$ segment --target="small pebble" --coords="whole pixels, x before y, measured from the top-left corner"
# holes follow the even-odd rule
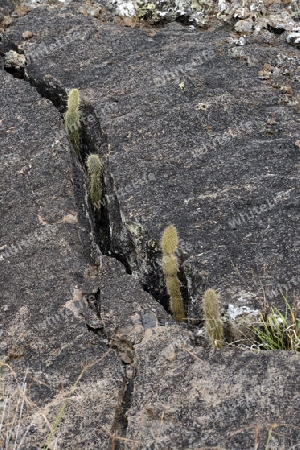
[[[23,38],[28,39],[30,39],[33,35],[34,34],[30,31],[27,31],[27,30],[22,34]]]

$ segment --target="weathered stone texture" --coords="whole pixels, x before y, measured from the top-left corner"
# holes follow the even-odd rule
[[[201,298],[206,287],[216,288],[220,294],[223,318],[227,323],[226,337],[231,336],[230,325],[239,314],[246,314],[252,321],[268,300],[283,309],[282,291],[288,289],[290,303],[299,297],[299,104],[299,49],[285,42],[295,23],[281,24],[282,16],[258,20],[246,12],[236,11],[235,20],[243,21],[234,33],[233,16],[228,13],[228,26],[213,21],[206,32],[172,23],[163,28],[130,28],[92,18],[76,12],[77,5],[38,9],[19,19],[5,32],[0,55],[13,63],[5,69],[27,81],[18,80],[1,70],[1,230],[0,234],[1,330],[1,360],[13,367],[19,383],[27,366],[32,409],[26,409],[28,421],[36,411],[37,420],[26,437],[26,448],[40,446],[49,432],[44,417],[52,424],[84,365],[87,369],[71,397],[55,437],[59,449],[88,448],[95,449],[266,449],[289,449],[299,444],[299,390],[298,386],[299,356],[293,352],[253,352],[232,345],[211,354],[201,335],[202,317]],[[159,244],[161,233],[172,222],[180,233],[179,257],[185,309],[196,325],[191,332],[189,324],[176,325],[161,305],[167,306]],[[79,160],[70,148],[60,114],[65,112],[68,89],[80,89],[83,145]],[[84,169],[85,157],[91,152],[98,152],[104,163],[102,210],[94,212],[88,199]],[[27,57],[24,69],[11,57],[10,50]],[[282,4],[269,2],[265,7],[278,15]],[[5,384],[15,386],[7,366],[4,372]],[[97,244],[108,254],[102,256]],[[22,433],[29,422],[23,421]]]
[[[269,449],[288,449],[299,442],[300,436],[298,427],[299,417],[298,399],[299,395],[297,376],[299,369],[299,357],[297,352],[263,352],[256,354],[236,348],[218,350],[211,354],[203,348],[192,347],[185,333],[178,329],[168,330],[162,328],[149,335],[136,348],[138,364],[132,403],[129,415],[127,437],[136,443],[123,447],[128,449],[135,445],[136,450],[153,449],[216,449],[220,450],[247,449],[266,449],[269,435]],[[296,398],[288,398],[287,392],[296,392]]]
[[[61,130],[61,120],[56,110],[48,100],[42,99],[29,84],[0,71],[1,95],[1,235],[0,239],[1,331],[1,361],[9,366],[2,368],[2,386],[4,397],[10,403],[4,408],[3,402],[1,416],[4,409],[4,426],[1,430],[1,447],[8,432],[12,431],[11,441],[6,448],[12,448],[25,434],[27,426],[35,415],[30,431],[26,436],[22,448],[40,448],[48,434],[63,404],[84,366],[86,370],[65,412],[58,440],[61,449],[87,448],[94,439],[98,448],[106,448],[115,423],[115,413],[123,387],[125,374],[122,365],[114,350],[110,349],[105,338],[89,332],[84,321],[75,316],[70,306],[79,297],[77,291],[85,279],[92,263],[85,238],[81,240],[80,235],[89,233],[88,224],[80,210],[82,206],[75,203],[73,186],[76,175],[83,180],[78,168],[78,174],[72,173],[72,160],[66,135],[58,139],[56,133]],[[17,407],[19,390],[27,369],[26,403],[23,411],[18,440],[16,436],[18,421],[11,425],[13,409]],[[81,431],[89,427],[89,433]]]
[[[112,249],[124,257],[131,268],[157,297],[161,296],[162,276],[159,266],[159,238],[164,227],[173,222],[181,239],[180,251],[181,262],[185,261],[186,274],[193,273],[193,280],[200,286],[208,276],[210,285],[221,290],[224,305],[238,300],[244,290],[256,298],[257,309],[263,298],[262,286],[270,299],[277,298],[282,303],[278,286],[287,286],[292,296],[299,292],[298,271],[298,217],[296,209],[299,186],[298,168],[299,152],[295,145],[299,124],[297,88],[299,75],[299,52],[278,35],[276,47],[253,44],[238,46],[226,28],[204,32],[188,32],[178,23],[161,30],[151,31],[113,26],[66,13],[33,11],[7,35],[23,49],[28,60],[27,77],[44,94],[57,101],[57,93],[77,86],[82,93],[83,102],[90,104],[106,135],[109,146],[109,163],[106,174],[107,193],[109,197],[108,210],[112,232]],[[21,39],[24,28],[33,30],[35,37],[30,44]],[[96,145],[99,152],[107,155],[107,150]]]

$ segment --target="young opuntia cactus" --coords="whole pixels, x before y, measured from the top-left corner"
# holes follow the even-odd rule
[[[80,151],[80,132],[79,109],[79,93],[78,89],[73,89],[69,92],[68,101],[68,107],[67,111],[65,115],[65,123],[66,127],[69,137],[71,144],[79,157]]]
[[[219,314],[219,303],[217,295],[213,289],[207,289],[204,295],[203,302],[203,308],[205,323],[205,327],[212,346],[214,348],[218,347],[219,348],[223,346],[223,324]]]
[[[162,261],[162,268],[165,276],[167,291],[170,298],[170,309],[176,321],[181,322],[184,318],[184,310],[183,303],[181,295],[180,286],[180,282],[177,275],[178,269],[178,262],[176,254],[178,243],[177,229],[171,225],[164,230],[161,241],[161,246],[163,254]]]
[[[93,204],[95,208],[99,209],[99,203],[102,197],[101,178],[103,167],[100,159],[98,155],[94,154],[90,154],[87,159],[86,164],[88,169],[89,181],[89,187],[90,197]]]

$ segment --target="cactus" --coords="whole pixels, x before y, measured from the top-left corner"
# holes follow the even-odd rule
[[[165,276],[171,276],[171,277],[177,274],[178,268],[178,263],[176,255],[172,254],[174,255],[169,255],[163,256],[162,261],[162,266]]]
[[[103,167],[100,159],[98,155],[94,154],[90,154],[87,159],[86,163],[88,171],[89,179],[89,189],[91,201],[95,208],[99,209],[99,203],[102,197],[101,178]]]
[[[67,111],[65,115],[65,123],[66,127],[69,137],[71,143],[74,149],[79,157],[80,151],[80,132],[79,109],[79,93],[78,89],[73,89],[69,92],[68,101],[68,107]]]
[[[223,328],[223,324],[219,314],[219,303],[217,295],[213,289],[206,289],[203,300],[203,307],[206,331],[209,337],[211,344],[213,348],[219,348],[223,346],[223,335],[224,333]]]
[[[176,228],[174,226],[170,225],[164,231],[163,236],[161,241],[161,245],[164,255],[174,254],[177,250],[178,244],[178,237]]]
[[[73,111],[78,110],[79,104],[79,93],[78,89],[73,89],[69,92],[68,101],[68,110],[72,110]]]
[[[176,321],[181,322],[184,318],[184,314],[183,301],[181,296],[180,287],[180,282],[177,275],[178,269],[178,261],[176,255],[177,248],[178,244],[178,237],[176,228],[171,225],[164,230],[161,241],[161,246],[163,254],[162,261],[162,268],[165,276],[167,291],[170,298],[170,309]]]

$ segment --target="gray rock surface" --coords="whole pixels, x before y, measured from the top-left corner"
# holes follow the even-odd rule
[[[299,49],[287,44],[291,16],[283,26],[281,9],[266,2],[267,13],[273,12],[273,18],[251,18],[248,10],[222,11],[226,25],[213,19],[205,32],[172,23],[163,28],[130,28],[89,17],[78,10],[82,3],[34,9],[5,30],[0,51],[7,73],[0,69],[2,99],[0,120],[2,185],[0,250],[1,310],[1,340],[0,351],[5,397],[14,406],[20,397],[27,398],[19,429],[6,410],[1,446],[11,430],[10,444],[24,438],[21,448],[41,448],[63,405],[67,405],[52,439],[51,449],[189,449],[289,449],[299,445],[299,352],[252,352],[235,344],[211,353],[203,336],[201,298],[206,287],[214,287],[220,292],[223,320],[227,322],[226,339],[234,339],[235,320],[240,314],[252,319],[269,301],[284,309],[280,291],[288,290],[291,303],[299,297],[299,148]],[[177,226],[180,237],[180,276],[186,312],[196,325],[175,323],[163,307],[168,305],[160,263],[159,238],[169,222]],[[82,153],[78,161],[68,142],[62,121],[68,90],[75,87],[81,92]],[[95,212],[88,199],[84,163],[87,154],[97,151],[104,163],[102,208]],[[233,20],[255,21],[248,36],[234,32]],[[22,394],[24,372],[28,381]],[[18,64],[25,54],[26,66]],[[87,369],[79,380],[83,366]]]
[[[93,441],[98,448],[108,448],[109,434],[114,431],[116,412],[124,386],[125,374],[122,364],[115,351],[111,349],[104,335],[98,336],[88,330],[85,321],[81,319],[79,313],[84,307],[84,300],[80,295],[80,286],[94,269],[87,245],[89,223],[82,212],[82,205],[76,202],[74,195],[74,182],[84,182],[79,168],[73,173],[70,149],[66,136],[55,140],[55,134],[62,126],[59,114],[50,102],[42,97],[27,83],[0,71],[1,97],[1,233],[0,241],[1,337],[1,448],[10,449],[25,437],[22,448],[41,448],[59,412],[82,370],[87,368],[74,395],[69,402],[59,434],[60,449],[88,448]],[[21,421],[13,421],[14,410],[24,395],[26,399]],[[102,429],[95,427],[95,416],[101,423]],[[11,438],[6,447],[4,442],[11,432]],[[22,379],[27,371],[26,386]],[[33,421],[26,436],[26,428]],[[88,434],[79,430],[90,429]],[[3,398],[7,400],[8,404],[3,403]]]
[[[0,18],[1,16],[0,23],[4,18],[4,16],[8,16],[11,12],[12,13],[15,8],[14,3],[9,0],[1,0],[0,9]]]
[[[88,106],[99,121],[107,141],[109,154],[102,138],[93,137],[93,146],[106,159],[106,176],[107,211],[111,237],[111,248],[140,279],[150,292],[164,303],[163,281],[160,265],[159,239],[164,227],[171,223],[176,225],[181,239],[180,256],[185,272],[181,279],[198,288],[186,297],[187,308],[194,309],[190,299],[203,294],[199,287],[208,285],[221,290],[224,306],[242,299],[248,307],[261,308],[265,291],[269,299],[277,298],[279,307],[282,303],[281,292],[287,286],[292,297],[299,293],[298,264],[299,242],[297,205],[299,201],[299,152],[295,144],[299,136],[299,121],[297,89],[299,76],[299,51],[286,45],[284,35],[278,35],[276,46],[258,45],[254,35],[240,47],[225,27],[204,32],[189,32],[179,24],[172,24],[164,29],[152,31],[114,26],[65,12],[34,10],[7,33],[7,40],[14,42],[27,58],[26,78],[63,110],[66,90],[76,86],[81,91],[83,104]],[[27,41],[22,38],[25,29],[32,30],[33,38]],[[256,301],[248,303],[246,299],[252,296]]]
[[[237,348],[218,350],[211,354],[203,348],[192,347],[185,333],[178,330],[167,331],[162,328],[147,335],[143,342],[136,346],[137,364],[137,375],[131,408],[129,413],[127,437],[136,443],[134,448],[138,450],[155,448],[160,449],[263,449],[268,448],[268,436],[270,436],[269,449],[289,449],[299,442],[300,436],[298,427],[299,411],[296,403],[286,396],[287,391],[299,392],[297,377],[299,369],[299,354],[264,352],[255,354]],[[283,417],[291,417],[288,421],[282,420]]]

